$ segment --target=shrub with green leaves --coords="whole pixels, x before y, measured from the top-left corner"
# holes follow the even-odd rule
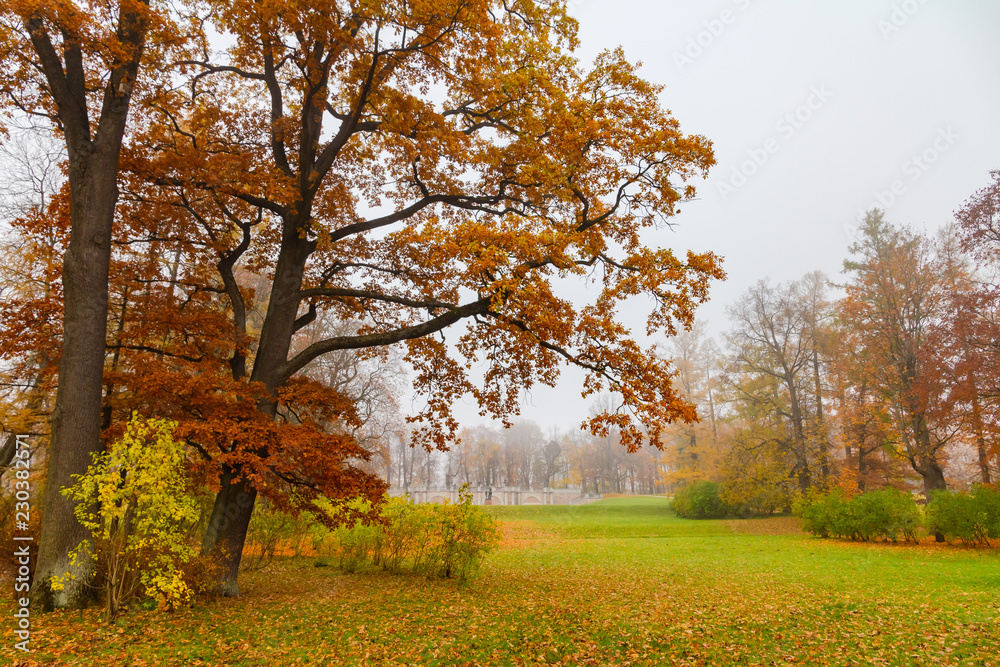
[[[241,571],[255,571],[263,569],[269,565],[280,550],[287,549],[295,556],[301,556],[305,546],[321,526],[313,511],[301,510],[294,514],[277,509],[264,499],[256,504],[249,526],[240,566]]]
[[[723,518],[731,513],[730,509],[723,501],[720,496],[721,487],[718,483],[707,481],[698,481],[681,487],[675,494],[672,503],[673,510],[679,517],[694,519],[716,519]]]
[[[979,486],[974,489],[974,496],[979,506],[982,519],[985,526],[988,538],[993,539],[1000,539],[1000,489],[993,486]]]
[[[932,493],[932,497],[927,507],[927,528],[929,532],[940,532],[950,542],[958,538],[964,545],[988,544],[990,539],[1000,538],[1000,492],[987,486],[978,486],[970,493],[940,490]]]
[[[917,540],[916,532],[920,524],[920,513],[915,501],[910,494],[896,489],[883,489],[865,493],[850,499],[845,498],[838,489],[826,495],[814,496],[803,502],[799,509],[806,531],[821,537],[837,537],[860,541],[868,541],[881,538],[892,542],[901,538],[913,541]]]
[[[111,444],[108,451],[93,456],[93,463],[72,487],[60,490],[64,495],[76,501],[75,514],[79,522],[91,532],[91,540],[84,540],[71,554],[71,560],[95,557],[99,584],[104,589],[106,617],[110,619],[130,599],[144,595],[157,600],[161,606],[170,607],[188,599],[193,592],[183,576],[183,566],[195,553],[186,540],[189,525],[199,519],[195,500],[187,493],[186,464],[183,447],[172,438],[174,422],[155,419],[146,420],[133,415],[122,437]],[[52,589],[59,590],[71,575],[52,577]]]
[[[838,533],[838,527],[834,527],[835,521],[844,511],[843,506],[846,501],[839,489],[827,494],[808,497],[801,502],[796,511],[803,519],[803,529],[812,534],[822,537],[829,537]]]

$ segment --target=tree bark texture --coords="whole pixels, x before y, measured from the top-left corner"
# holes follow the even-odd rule
[[[146,20],[136,12],[122,12],[116,34],[129,57],[108,73],[99,118],[92,133],[82,46],[69,40],[58,53],[49,35],[49,27],[37,13],[24,21],[54,101],[67,147],[71,229],[68,247],[63,261],[62,278],[65,299],[64,330],[58,374],[58,386],[52,417],[47,481],[45,486],[38,563],[31,595],[42,608],[78,606],[87,600],[93,564],[85,558],[71,564],[69,554],[88,534],[75,518],[74,503],[59,492],[74,483],[73,475],[83,474],[91,463],[91,454],[101,450],[101,408],[108,314],[108,282],[113,219],[118,195],[118,165],[131,97],[146,35]],[[52,591],[51,576],[74,575],[61,591]]]

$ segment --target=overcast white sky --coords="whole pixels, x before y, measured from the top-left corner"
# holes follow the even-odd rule
[[[966,198],[987,183],[989,169],[1000,169],[1000,2],[993,0],[831,0],[806,2],[787,0],[570,0],[571,13],[580,20],[580,59],[588,63],[599,51],[622,45],[630,61],[641,61],[644,78],[665,85],[661,103],[678,119],[684,132],[702,134],[714,142],[717,165],[699,189],[699,200],[684,205],[675,230],[661,232],[652,242],[677,250],[712,250],[724,257],[728,280],[714,288],[711,301],[699,311],[716,333],[727,328],[725,307],[757,280],[788,281],[817,269],[837,278],[855,223],[867,208],[882,206],[891,221],[932,230],[947,222]],[[524,400],[523,415],[544,427],[574,428],[586,414],[590,401],[579,399],[581,374],[567,371],[557,389],[538,387]],[[456,414],[466,426],[481,422],[474,404],[456,405]],[[638,317],[629,323],[640,333],[644,322]]]

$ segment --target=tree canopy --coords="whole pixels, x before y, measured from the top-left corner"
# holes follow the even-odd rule
[[[450,405],[461,395],[472,394],[483,414],[505,419],[517,413],[521,392],[537,383],[554,384],[564,363],[585,369],[584,395],[611,390],[622,398],[585,422],[599,436],[614,428],[629,451],[654,441],[670,422],[696,420],[695,407],[672,386],[673,368],[653,347],[644,349],[617,317],[621,303],[639,296],[652,300],[645,332],[673,334],[692,325],[694,308],[723,274],[715,254],[690,252],[684,257],[647,244],[646,230],[663,229],[695,193],[687,179],[704,174],[714,162],[710,141],[682,133],[676,120],[659,104],[661,88],[642,79],[620,49],[601,54],[590,67],[575,59],[576,25],[562,2],[238,2],[185,3],[142,15],[157,25],[177,25],[177,33],[150,42],[149,76],[134,79],[142,88],[142,113],[131,116],[123,149],[110,278],[114,293],[104,381],[105,427],[119,426],[133,408],[176,419],[186,442],[212,464],[219,493],[204,545],[232,553],[227,581],[232,592],[246,528],[257,492],[279,497],[295,489],[330,494],[381,490],[357,465],[368,456],[343,430],[357,418],[349,401],[303,375],[321,356],[346,350],[375,361],[398,346],[426,403],[415,416],[415,444],[443,449],[458,433]],[[586,282],[591,298],[583,304],[565,293],[566,280]],[[480,362],[485,369],[481,383],[469,371]],[[321,331],[322,321],[348,324]]]

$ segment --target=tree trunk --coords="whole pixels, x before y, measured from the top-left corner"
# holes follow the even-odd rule
[[[809,465],[802,411],[797,391],[794,382],[794,378],[789,371],[785,376],[785,383],[789,393],[794,444],[794,455],[796,459],[797,477],[800,489],[805,494],[812,486],[811,477],[811,471]]]
[[[119,143],[113,151],[95,152],[82,164],[70,168],[72,231],[62,270],[65,299],[64,333],[59,364],[59,380],[52,418],[47,480],[43,500],[43,517],[36,574],[36,598],[43,608],[81,606],[86,600],[85,587],[89,584],[92,562],[82,558],[75,564],[70,563],[69,552],[90,535],[74,515],[75,503],[61,494],[60,489],[74,485],[73,476],[84,473],[92,462],[91,454],[102,450],[101,433],[102,386],[108,316],[108,281],[112,225],[117,194],[117,164]],[[52,592],[49,583],[50,577],[67,573],[74,575],[62,591]]]
[[[991,484],[991,475],[985,440],[982,436],[977,438],[977,448],[978,460],[982,481],[985,484]]]
[[[864,492],[866,489],[866,480],[865,476],[867,471],[867,461],[866,456],[867,452],[865,451],[864,447],[859,445],[858,450],[858,476],[857,483],[859,491]]]
[[[972,408],[973,428],[976,437],[978,461],[981,476],[983,484],[991,484],[991,477],[988,456],[988,449],[985,437],[984,426],[982,420],[981,407],[977,389],[973,394]]]
[[[286,362],[295,328],[299,305],[299,295],[306,262],[314,247],[313,243],[304,239],[300,232],[300,221],[309,219],[308,208],[304,214],[285,221],[282,242],[265,318],[250,380],[263,383],[268,396],[261,400],[258,406],[259,411],[273,418],[277,415],[277,404],[273,397],[282,381],[278,376],[278,369]],[[247,481],[238,478],[240,471],[224,468],[210,523],[203,540],[202,553],[212,553],[222,567],[217,587],[226,596],[239,596],[238,574],[249,523],[252,516],[257,492]]]
[[[714,399],[712,390],[711,373],[711,368],[709,367],[707,374],[708,401],[710,422],[711,426],[713,443],[716,454],[720,454],[720,448],[716,422],[716,418],[714,406]]]
[[[93,564],[86,558],[70,564],[69,554],[88,534],[73,515],[74,503],[59,492],[74,483],[73,475],[84,473],[92,461],[91,453],[101,450],[100,434],[102,386],[108,314],[108,282],[113,220],[118,193],[118,164],[132,94],[148,28],[140,11],[123,11],[119,13],[117,27],[121,59],[107,72],[99,118],[92,122],[83,60],[85,56],[78,42],[61,39],[60,50],[53,46],[48,27],[38,12],[25,17],[25,27],[56,108],[67,148],[71,235],[63,262],[64,324],[56,399],[51,419],[48,473],[44,492],[39,554],[32,594],[35,604],[43,608],[77,606],[85,601]],[[52,575],[74,575],[62,591],[53,592],[50,583]]]
[[[817,436],[819,439],[820,448],[821,470],[824,490],[829,488],[830,465],[829,442],[825,421],[822,392],[822,386],[820,374],[820,367],[817,350],[814,346],[813,351],[813,359],[814,383],[817,406],[817,425],[818,423]]]
[[[924,490],[924,494],[929,502],[931,498],[931,492],[935,490],[943,490],[947,488],[943,471],[939,464],[931,457],[921,467],[918,471],[923,476]],[[935,538],[936,542],[945,542],[945,536],[940,532],[935,532]]]
[[[16,449],[16,435],[11,433],[0,448],[0,475],[2,475],[10,465],[14,457]]]
[[[235,470],[226,466],[220,480],[221,484],[203,540],[202,553],[212,555],[222,567],[219,584],[219,592],[226,596],[235,597],[239,596],[238,577],[241,557],[254,507],[257,490],[244,480],[237,481]]]
[[[924,491],[929,501],[931,492],[937,490],[943,490],[947,489],[946,481],[944,475],[943,470],[939,464],[931,458],[924,463],[919,471],[923,478]]]

